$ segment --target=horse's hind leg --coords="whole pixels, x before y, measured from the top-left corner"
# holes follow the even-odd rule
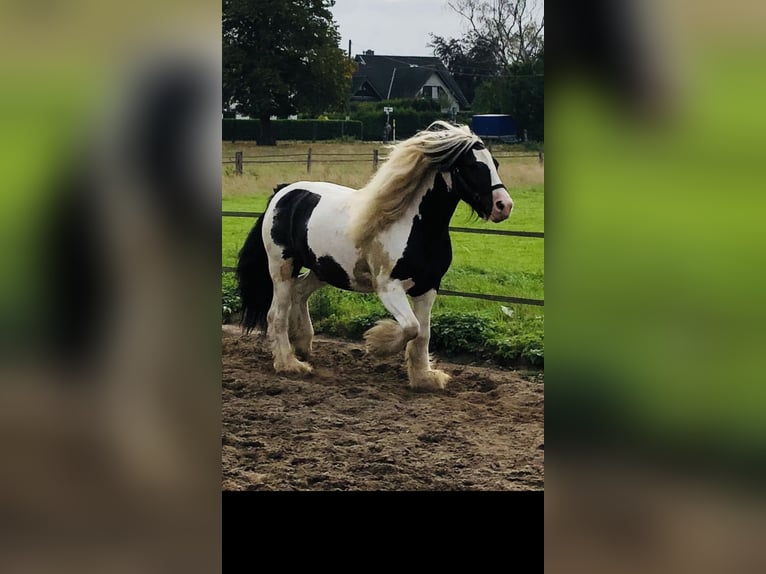
[[[270,263],[270,270],[274,286],[274,294],[271,307],[268,313],[268,338],[271,344],[275,371],[285,373],[305,374],[311,371],[310,364],[297,360],[289,339],[289,322],[293,287],[296,280],[291,276],[292,262],[283,260],[277,264]]]
[[[308,308],[308,299],[313,292],[326,284],[319,280],[313,272],[309,271],[295,279],[292,294],[289,325],[289,337],[297,355],[302,359],[307,359],[311,354],[314,331]]]
[[[432,369],[428,349],[430,338],[430,316],[432,307],[436,297],[436,290],[431,290],[422,295],[413,298],[414,312],[420,325],[418,336],[408,343],[405,351],[409,379],[412,386],[425,388],[444,389],[449,379],[449,375],[439,370]]]

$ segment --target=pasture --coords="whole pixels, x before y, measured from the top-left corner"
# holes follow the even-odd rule
[[[234,175],[234,165],[226,164],[223,169],[223,209],[237,211],[262,211],[274,186],[280,183],[301,180],[331,181],[352,187],[362,187],[372,174],[372,152],[378,148],[382,159],[386,151],[380,143],[285,143],[273,148],[258,148],[250,143],[223,144],[223,160],[234,157],[235,150],[243,151],[245,157],[266,156],[263,160],[288,159],[299,163],[244,164],[244,176]],[[446,296],[437,298],[434,308],[434,349],[452,353],[471,353],[504,364],[541,364],[544,357],[544,308]],[[442,283],[442,288],[448,290],[539,299],[544,299],[544,239],[452,233],[453,263]],[[514,200],[514,212],[508,220],[499,224],[486,223],[472,216],[468,207],[461,203],[452,220],[453,226],[489,229],[544,231],[544,170],[535,157],[501,157],[507,155],[529,155],[516,146],[493,146],[493,152],[500,157],[500,173]],[[317,333],[355,338],[387,313],[376,297],[326,288],[313,295],[311,301],[312,315]],[[225,217],[222,223],[222,264],[234,267],[239,249],[254,223],[253,219]],[[236,312],[233,276],[225,275],[223,279],[224,298],[229,308]],[[313,152],[311,173],[306,173],[305,154],[310,146]],[[478,340],[472,335],[477,329],[483,336]],[[358,157],[345,155],[352,153],[364,154]],[[441,321],[445,329],[438,330]]]
[[[437,366],[453,377],[444,392],[419,392],[409,387],[403,356],[376,358],[366,354],[359,339],[362,332],[387,313],[374,295],[350,293],[327,287],[312,295],[310,307],[317,335],[311,360],[314,370],[308,377],[275,374],[269,349],[262,334],[243,335],[235,325],[223,325],[223,411],[222,456],[224,490],[455,490],[542,490],[544,481],[543,372],[525,365],[542,363],[544,308],[446,296],[438,297],[432,315],[432,346]],[[262,211],[275,184],[303,180],[324,180],[360,188],[372,174],[372,149],[380,149],[381,159],[387,154],[381,145],[372,143],[282,143],[275,148],[223,143],[223,160],[231,159],[239,149],[247,156],[287,156],[302,163],[244,164],[244,176],[235,176],[233,163],[223,165],[223,210]],[[454,261],[442,284],[442,289],[543,299],[543,239],[452,233]],[[500,225],[479,221],[461,204],[452,221],[452,226],[535,231],[543,231],[544,184],[543,169],[536,158],[500,158],[500,174],[514,200],[514,213]],[[222,265],[235,266],[238,252],[255,219],[224,217],[222,224]],[[234,275],[223,275],[224,302],[236,314]],[[322,159],[351,159],[350,153],[365,154],[362,161],[326,162]],[[313,153],[311,173],[306,173],[305,154],[310,146]],[[498,155],[523,151],[496,147],[492,151]]]

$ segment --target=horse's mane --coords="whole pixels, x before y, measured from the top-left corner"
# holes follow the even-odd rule
[[[480,139],[466,125],[453,125],[443,121],[436,121],[426,129],[390,148],[391,152],[388,159],[364,187],[355,194],[356,208],[350,231],[351,238],[357,245],[375,236],[395,222],[407,209],[425,186],[431,184],[437,170],[448,170],[460,155]]]

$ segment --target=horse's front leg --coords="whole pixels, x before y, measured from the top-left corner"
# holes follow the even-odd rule
[[[285,373],[303,374],[311,372],[311,367],[308,363],[297,360],[289,339],[289,323],[291,306],[293,294],[292,293],[294,280],[286,270],[290,264],[285,262],[277,269],[271,270],[274,287],[273,300],[267,317],[268,323],[268,338],[271,344],[274,361],[273,365],[276,372]]]
[[[377,293],[385,307],[394,317],[397,321],[387,320],[381,320],[364,334],[367,350],[374,355],[381,356],[391,355],[402,351],[408,342],[418,335],[419,323],[409,304],[406,293],[401,281],[397,280],[390,280],[378,281]]]
[[[433,290],[422,296],[414,298],[415,312],[411,309],[402,281],[392,280],[385,282],[379,282],[377,293],[387,310],[392,313],[396,321],[386,320],[378,321],[375,326],[366,332],[364,336],[369,353],[381,356],[401,352],[406,346],[407,352],[408,372],[410,385],[414,387],[441,389],[446,385],[448,378],[443,372],[430,370],[428,355],[428,343],[430,335],[430,311],[437,293]]]
[[[436,290],[430,290],[424,294],[413,298],[414,312],[419,324],[418,336],[408,343],[406,349],[406,357],[408,373],[410,384],[414,387],[437,389],[444,389],[450,378],[447,374],[440,370],[432,369],[428,350],[430,338],[430,320],[431,310],[436,298]]]

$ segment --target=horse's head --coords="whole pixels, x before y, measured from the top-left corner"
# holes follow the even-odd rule
[[[481,218],[497,223],[508,218],[513,207],[513,202],[500,178],[497,170],[498,164],[489,151],[481,141],[477,141],[456,158],[449,168],[452,188],[462,200],[469,204]]]

